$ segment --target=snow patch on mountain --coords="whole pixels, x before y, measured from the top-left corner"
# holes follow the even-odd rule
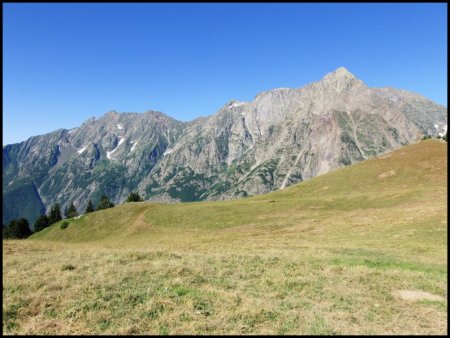
[[[133,142],[135,141],[131,142],[133,145],[131,149],[131,152],[135,150],[136,147],[138,142]]]
[[[80,154],[83,153],[87,148],[87,146],[84,147],[76,151]]]
[[[235,102],[231,104],[227,107],[231,108],[240,106],[246,104],[243,102]]]
[[[111,156],[118,148],[125,140],[125,138],[119,137],[119,142],[116,148],[115,148],[111,151],[107,151],[107,158],[110,159],[111,159]]]

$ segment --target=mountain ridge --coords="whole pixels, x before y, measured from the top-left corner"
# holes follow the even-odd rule
[[[17,187],[33,183],[46,209],[58,200],[64,208],[73,200],[78,210],[82,211],[90,198],[96,201],[104,192],[116,203],[122,202],[129,192],[137,190],[145,199],[165,202],[232,199],[273,191],[327,172],[331,169],[364,160],[419,140],[425,134],[436,136],[447,131],[447,109],[417,94],[389,88],[370,88],[341,66],[333,72],[328,73],[320,80],[298,88],[278,88],[259,93],[249,102],[230,100],[213,115],[186,122],[179,121],[160,112],[150,110],[143,113],[119,113],[111,110],[99,118],[89,118],[77,128],[61,129],[39,136],[33,136],[24,142],[3,146],[3,194],[12,205],[17,198]],[[8,215],[4,221],[20,215]],[[9,213],[3,208],[4,215]]]

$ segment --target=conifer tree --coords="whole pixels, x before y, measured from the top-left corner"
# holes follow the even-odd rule
[[[126,200],[126,202],[139,202],[143,201],[143,200],[139,194],[140,193],[135,192],[131,192],[128,196]]]
[[[91,199],[89,199],[88,204],[86,208],[85,214],[86,213],[88,213],[96,211],[94,209],[94,207]]]
[[[71,202],[70,206],[67,208],[66,206],[65,214],[66,218],[72,218],[78,216],[78,211],[77,213],[76,207],[75,207],[73,202]]]
[[[103,194],[100,199],[99,203],[96,209],[96,210],[100,210],[109,208],[114,207],[114,203],[111,202],[108,197],[104,194]]]
[[[38,232],[49,226],[49,220],[47,216],[45,215],[41,215],[43,216],[38,217],[34,223],[33,225],[34,231],[34,232]]]
[[[48,216],[49,221],[49,225],[53,224],[57,222],[62,219],[60,207],[60,204],[58,203],[54,203],[52,207]]]
[[[19,218],[21,219],[16,219],[11,221],[3,231],[3,238],[12,238],[23,239],[29,237],[32,233],[32,231],[30,230],[28,221],[24,218]]]

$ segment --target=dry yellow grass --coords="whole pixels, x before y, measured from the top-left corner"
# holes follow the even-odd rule
[[[146,203],[133,203],[94,213],[72,221],[67,229],[61,230],[57,224],[24,241],[3,241],[3,334],[447,334],[447,144],[428,140],[401,149],[391,154],[342,169],[275,193],[237,201],[166,205]],[[441,297],[445,300],[404,300],[394,295],[400,290],[424,292]]]

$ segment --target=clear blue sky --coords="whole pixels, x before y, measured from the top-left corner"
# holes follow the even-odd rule
[[[154,4],[150,3],[118,4],[61,3],[57,4],[12,4],[3,4],[3,145],[19,142],[33,135],[43,134],[61,128],[69,129],[78,126],[89,117],[98,117],[113,109],[119,112],[143,112],[150,109],[161,111],[177,119],[186,121],[213,114],[230,99],[249,101],[259,92],[278,87],[299,87],[322,78],[326,73],[343,66],[371,87],[394,87],[419,93],[440,104],[447,105],[447,5],[442,3],[428,4],[288,4]]]

